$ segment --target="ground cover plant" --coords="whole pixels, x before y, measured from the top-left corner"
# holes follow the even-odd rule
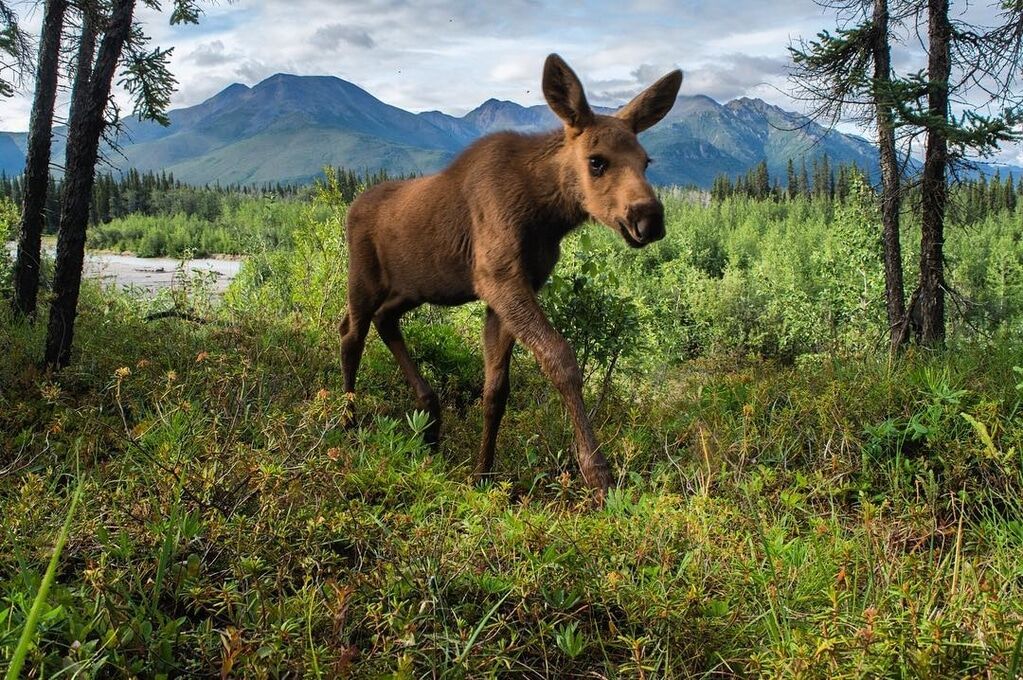
[[[437,455],[421,445],[425,423],[387,349],[371,335],[355,405],[342,395],[335,325],[344,299],[343,192],[328,180],[312,203],[300,205],[287,247],[256,249],[222,302],[214,306],[200,281],[182,280],[177,292],[206,323],[146,317],[173,301],[86,287],[73,363],[57,377],[37,370],[43,328],[0,316],[0,660],[9,663],[65,520],[70,527],[23,671],[29,677],[209,676],[254,677],[631,677],[756,676],[793,677],[1018,677],[1023,667],[1023,347],[1021,340],[1023,210],[989,211],[949,234],[949,279],[963,303],[946,348],[887,357],[877,223],[869,190],[860,184],[844,201],[802,198],[783,202],[732,196],[706,204],[667,193],[668,238],[643,251],[627,251],[611,233],[589,225],[569,242],[542,303],[579,353],[596,430],[617,480],[604,508],[594,511],[572,464],[571,433],[561,405],[528,354],[515,350],[511,401],[499,442],[495,484],[467,485],[480,433],[481,307],[420,310],[405,323],[409,346],[445,407],[444,444]]]

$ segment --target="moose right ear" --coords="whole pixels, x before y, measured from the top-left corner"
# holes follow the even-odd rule
[[[542,84],[543,93],[550,107],[566,126],[577,132],[582,130],[593,122],[594,115],[586,99],[582,84],[577,76],[562,58],[556,54],[550,54],[546,60],[543,73]]]

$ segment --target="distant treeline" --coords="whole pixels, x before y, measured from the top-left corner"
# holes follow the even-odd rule
[[[769,199],[777,201],[804,199],[816,199],[844,201],[850,197],[855,181],[866,182],[867,173],[855,164],[832,165],[828,156],[813,160],[810,170],[803,159],[798,170],[791,158],[787,164],[786,181],[783,186],[778,178],[771,179],[766,162],[761,162],[746,173],[733,179],[727,173],[716,176],[711,189],[711,198],[719,202],[731,197],[744,197],[764,200]],[[1023,198],[1023,176],[1017,180],[1011,173],[1004,179],[997,170],[993,176],[961,181],[953,186],[954,207],[959,222],[972,222],[1003,210],[1012,211]],[[910,182],[906,187],[906,197],[912,204],[919,195],[919,188]]]
[[[712,198],[719,201],[732,196],[748,197],[758,199],[793,200],[800,198],[812,198],[834,200],[845,200],[850,194],[854,177],[865,178],[867,174],[854,163],[833,166],[827,155],[812,160],[812,172],[808,170],[805,159],[801,159],[798,173],[793,159],[788,160],[785,185],[777,178],[770,177],[766,161],[760,163],[733,181],[729,175],[722,173],[715,178],[711,190]]]
[[[89,247],[137,252],[144,255],[177,255],[188,251],[202,253],[242,253],[257,248],[288,246],[292,225],[302,206],[310,204],[313,184],[269,183],[258,185],[188,185],[175,178],[172,173],[128,171],[120,174],[104,173],[96,177],[90,209],[90,228],[88,236]],[[734,179],[724,174],[715,178],[709,195],[714,202],[741,197],[778,202],[808,200],[844,203],[852,194],[854,185],[867,183],[867,172],[853,164],[835,165],[825,156],[808,163],[789,161],[784,179],[771,176],[765,161]],[[1013,210],[1023,199],[1023,178],[995,176],[963,181],[952,188],[952,209],[959,224],[972,224],[991,214]],[[332,168],[336,189],[344,203],[349,203],[365,188],[390,179],[403,179],[381,171],[363,174],[347,168]],[[57,233],[60,181],[51,176],[47,200],[46,233]],[[0,174],[0,200],[7,198],[20,207],[22,196],[22,178]],[[919,188],[907,183],[906,198],[910,206],[919,198]]]
[[[252,198],[307,199],[311,190],[311,184],[283,183],[267,183],[259,185],[189,185],[178,180],[169,172],[142,172],[132,169],[116,176],[109,172],[98,175],[94,184],[92,200],[90,206],[90,225],[103,224],[133,215],[150,216],[180,216],[214,222],[226,211],[235,210],[241,201]],[[407,176],[393,176],[384,171],[360,173],[346,168],[334,168],[341,194],[348,203],[365,188],[390,179],[402,179]],[[59,200],[61,181],[51,175],[47,194],[46,221],[45,233],[56,233],[59,219]],[[8,198],[20,207],[22,200],[22,178],[0,173],[0,199]]]

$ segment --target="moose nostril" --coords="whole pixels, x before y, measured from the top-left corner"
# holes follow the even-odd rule
[[[664,233],[663,214],[662,210],[656,210],[641,216],[636,223],[637,232],[647,241],[657,240],[663,237]]]
[[[652,226],[652,221],[647,217],[642,217],[636,224],[637,233],[645,240],[649,238]]]
[[[645,201],[630,205],[627,212],[629,224],[635,237],[643,243],[649,243],[663,238],[665,232],[664,227],[663,206],[657,201]]]

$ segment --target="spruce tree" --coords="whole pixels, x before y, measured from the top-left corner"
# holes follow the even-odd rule
[[[24,177],[25,185],[22,201],[22,209],[17,251],[13,274],[14,293],[11,306],[16,314],[31,317],[35,314],[38,292],[41,255],[41,238],[45,225],[45,214],[49,181],[49,169],[53,116],[59,72],[61,41],[65,16],[68,6],[67,0],[46,0],[38,53],[35,92],[30,120]]]

